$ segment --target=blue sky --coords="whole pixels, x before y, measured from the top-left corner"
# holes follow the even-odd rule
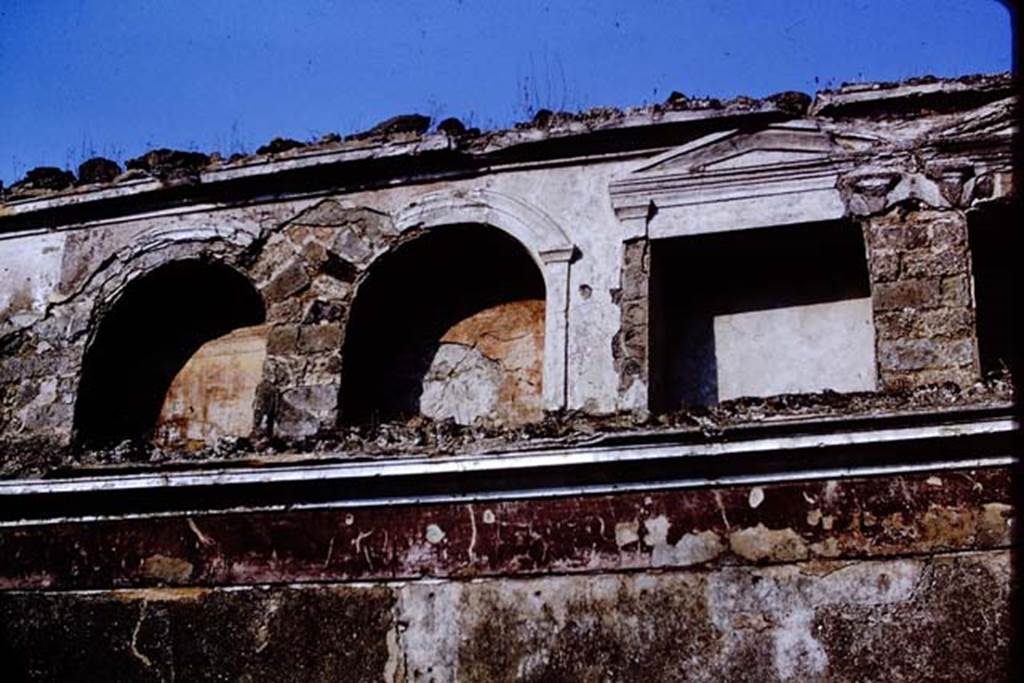
[[[172,1],[130,0],[0,0],[0,181],[10,184],[32,166],[53,165],[72,168],[93,153],[123,160],[160,146],[229,153],[253,150],[276,135],[310,140],[328,132],[351,133],[397,113],[420,112],[437,118],[453,115],[481,128],[504,127],[541,107],[571,109],[639,104],[663,100],[672,90],[724,98],[740,94],[762,96],[781,90],[813,91],[845,81],[899,79],[924,73],[944,76],[1009,70],[1012,44],[1009,13],[996,0],[729,0],[646,1],[434,0],[425,1],[233,0]]]

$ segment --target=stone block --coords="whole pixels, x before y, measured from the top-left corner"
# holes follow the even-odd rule
[[[918,324],[915,328],[915,334],[919,336],[942,337],[951,337],[958,336],[965,337],[973,334],[974,328],[974,315],[970,308],[959,307],[942,308],[921,312],[918,318]]]
[[[876,282],[889,282],[897,279],[900,275],[901,257],[899,253],[894,251],[879,251],[871,253],[869,260],[869,266],[872,280]]]
[[[310,285],[311,280],[304,267],[298,262],[293,262],[276,275],[263,289],[263,294],[266,300],[270,302],[281,301],[302,291]]]
[[[267,311],[267,320],[271,323],[280,325],[282,324],[297,323],[302,320],[303,301],[299,298],[291,298],[270,304]]]
[[[940,294],[939,279],[920,279],[918,280],[904,280],[891,283],[878,283],[873,288],[872,294],[875,310],[881,311],[908,308],[922,308],[936,306],[940,301]]]
[[[879,338],[886,339],[915,338],[944,338],[969,336],[973,334],[974,316],[972,310],[962,307],[944,307],[926,310],[903,309],[880,312],[875,315],[875,325]]]
[[[925,250],[919,250],[906,253],[902,255],[903,272],[904,276],[910,278],[924,278],[942,276],[950,276],[968,272],[968,262],[966,252],[958,249],[945,249],[935,252]]]
[[[963,339],[950,340],[942,343],[940,347],[941,351],[941,356],[945,364],[951,365],[964,366],[971,365],[975,362],[976,354],[976,346],[973,338],[961,338]]]
[[[637,328],[645,329],[648,322],[648,305],[646,301],[627,301],[622,306],[622,326],[630,329]]]
[[[350,219],[353,209],[345,206],[334,200],[326,199],[307,209],[293,219],[293,223],[308,226],[325,226],[329,227],[341,225]]]
[[[967,228],[962,218],[958,215],[935,219],[928,226],[930,244],[934,248],[965,248],[967,244]]]
[[[871,226],[866,230],[868,245],[872,248],[903,250],[918,249],[929,245],[927,226],[923,224],[911,223],[904,224]]]
[[[342,331],[339,325],[327,323],[316,325],[304,325],[299,328],[297,350],[304,354],[335,350],[340,350],[342,341]]]
[[[878,346],[880,356],[879,361],[882,368],[903,371],[914,371],[936,366],[942,362],[942,350],[936,341],[929,339],[919,339],[905,340],[883,340]]]
[[[327,260],[328,256],[328,250],[321,243],[314,241],[310,241],[303,245],[301,252],[303,257],[313,270],[319,269]]]
[[[909,309],[898,309],[876,312],[874,316],[874,323],[878,339],[897,339],[915,336],[919,312]]]
[[[321,299],[316,299],[309,304],[303,317],[303,323],[307,325],[326,322],[338,323],[343,317],[346,310],[344,306],[338,302]]]
[[[942,279],[940,285],[940,298],[943,305],[968,307],[972,306],[972,292],[970,276],[966,275],[956,275],[958,276],[947,277]]]
[[[286,355],[295,353],[298,347],[299,327],[296,325],[275,325],[269,330],[267,344],[267,355]]]
[[[277,414],[275,418],[275,435],[287,438],[300,438],[313,436],[335,423],[338,409],[339,387],[335,385],[316,385],[295,387],[281,391]]]

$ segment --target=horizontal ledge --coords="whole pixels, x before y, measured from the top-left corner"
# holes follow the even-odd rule
[[[594,484],[475,492],[371,497],[302,503],[256,504],[214,508],[204,507],[152,511],[29,517],[0,520],[0,528],[170,517],[195,517],[212,514],[237,513],[269,513],[308,510],[346,509],[437,504],[462,504],[493,501],[524,500],[693,489],[715,487],[750,486],[801,482],[921,474],[1018,466],[1020,460],[1015,455],[862,467],[829,467],[796,470],[784,473],[723,475],[719,477],[696,477],[615,484]]]
[[[637,128],[659,129],[714,122],[721,126],[731,121],[764,117],[791,117],[789,113],[770,103],[763,103],[756,108],[739,110],[717,109],[673,111],[626,116],[605,126],[589,127],[581,124],[575,127],[543,129],[533,128],[493,131],[480,136],[493,138],[493,143],[479,146],[454,147],[447,134],[434,132],[411,139],[386,139],[378,141],[350,141],[339,147],[312,148],[290,153],[257,155],[238,163],[200,169],[195,187],[210,187],[221,183],[266,177],[287,172],[326,168],[373,160],[410,157],[433,152],[455,152],[471,158],[486,160],[497,154],[520,146],[548,144],[554,149],[549,158],[556,159],[567,156],[558,149],[567,140],[592,138],[621,131],[627,140]],[[157,178],[149,177],[110,185],[84,186],[46,196],[25,198],[0,203],[0,233],[3,219],[28,216],[44,211],[97,204],[112,199],[143,197],[169,188]]]
[[[836,423],[826,432],[758,435],[727,434],[715,441],[703,440],[687,443],[682,435],[646,435],[672,441],[649,443],[626,443],[445,458],[403,458],[263,467],[222,467],[215,470],[167,471],[52,479],[0,481],[0,518],[7,525],[51,520],[59,510],[62,520],[265,509],[412,504],[431,502],[529,498],[777,481],[868,476],[958,468],[1004,466],[1017,461],[1012,439],[1017,433],[1018,422],[1004,411],[990,411],[916,424],[872,427],[870,422]],[[831,423],[817,423],[827,430]]]

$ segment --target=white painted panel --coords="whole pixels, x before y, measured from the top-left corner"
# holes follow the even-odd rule
[[[745,396],[767,396],[788,393],[814,392],[829,389],[842,392],[876,390],[874,335],[870,297],[849,300],[715,316],[714,327],[719,401]]]

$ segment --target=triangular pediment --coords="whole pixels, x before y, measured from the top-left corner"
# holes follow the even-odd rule
[[[757,129],[737,129],[716,132],[648,159],[610,183],[609,192],[613,210],[627,228],[626,237],[648,236],[663,237],[745,227],[831,220],[843,216],[846,209],[836,187],[840,172],[852,166],[860,153],[879,143],[876,139],[858,134],[838,133],[822,129],[815,121],[801,120],[766,125]]]
[[[652,175],[752,169],[815,161],[825,161],[844,156],[849,152],[849,144],[845,145],[813,124],[804,122],[790,122],[767,126],[756,131],[732,130],[714,133],[648,160],[633,171],[632,175]]]

